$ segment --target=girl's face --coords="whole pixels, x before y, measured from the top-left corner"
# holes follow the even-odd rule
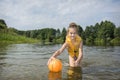
[[[72,41],[73,40],[74,40],[76,36],[77,32],[76,33],[76,28],[69,28],[68,33],[68,34]]]

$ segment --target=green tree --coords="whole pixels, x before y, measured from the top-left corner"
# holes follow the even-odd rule
[[[115,28],[114,32],[114,36],[115,38],[118,37],[120,38],[120,27],[116,28]]]
[[[94,39],[96,38],[95,33],[96,35],[94,26],[90,25],[92,26],[87,26],[85,30],[85,38],[86,42],[85,40],[86,44],[94,44]]]
[[[110,42],[114,45],[116,45],[120,46],[120,27],[116,28],[115,27],[114,34],[114,40],[113,38]]]
[[[56,35],[56,30],[52,28],[43,28],[45,29],[41,29],[36,32],[37,31],[33,32],[37,35],[37,38],[43,41],[50,42],[51,42],[55,41]]]
[[[83,30],[83,29],[79,24],[78,27],[78,33],[81,37],[82,36]]]
[[[95,25],[96,30],[97,32],[96,33],[97,35],[95,41],[97,43],[105,44],[105,45],[110,43],[110,42],[114,37],[114,29],[117,27],[114,25],[115,24],[111,22],[106,20],[107,21],[101,21],[100,25],[98,24]]]
[[[0,19],[0,31],[2,29],[6,29],[7,27],[7,26],[4,20],[2,19]]]
[[[59,38],[61,35],[60,29],[57,29],[56,32],[56,38]]]
[[[63,40],[64,42],[66,37],[67,32],[65,27],[64,29],[63,27],[61,36]]]
[[[114,32],[115,26],[112,22],[108,21],[104,21],[106,22],[101,23],[101,29],[98,31],[100,31],[99,34],[100,38],[102,38],[105,42],[110,40],[114,38]]]
[[[51,42],[55,41],[56,35],[56,30],[52,28],[50,29],[48,29],[48,33],[47,38],[49,41],[50,42]]]

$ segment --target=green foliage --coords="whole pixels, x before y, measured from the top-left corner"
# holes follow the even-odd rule
[[[63,27],[61,36],[63,40],[64,41],[65,41],[67,32],[65,27],[64,29]]]
[[[116,28],[114,30],[114,37],[119,37],[120,39],[120,27]]]
[[[112,44],[115,45],[120,46],[120,37],[117,37],[112,40],[111,41]]]
[[[7,27],[7,26],[4,20],[0,19],[0,31],[2,29],[6,29]]]
[[[110,38],[114,38],[114,32],[115,26],[112,22],[106,21],[105,22],[101,22],[100,27],[101,27],[98,32],[98,37],[101,38],[105,38],[103,39]]]
[[[58,28],[56,31],[56,38],[60,38],[61,34],[60,30]]]
[[[103,20],[100,24],[98,23],[95,24],[95,26],[90,25],[92,26],[87,26],[85,30],[85,43],[87,44],[91,44],[89,43],[94,44],[98,44],[96,45],[101,44],[103,45],[104,43],[106,45],[110,43],[112,39],[114,39],[117,35],[117,38],[120,33],[118,32],[120,32],[118,27],[117,29],[116,27],[112,22],[108,21],[104,21],[103,23]]]
[[[78,33],[81,37],[83,34],[83,30],[81,26],[79,24],[78,27]]]
[[[43,41],[45,40],[49,42],[53,42],[54,38],[55,40],[56,34],[56,30],[52,28],[45,28],[37,31],[39,32],[37,33],[37,35],[38,33],[37,38]]]
[[[14,34],[3,33],[5,34],[1,33],[0,34],[0,43],[32,43],[37,42],[39,41],[31,38],[28,38],[24,36],[20,36],[16,34],[12,35]]]
[[[66,28],[63,28],[61,32],[60,31],[59,29],[55,30],[57,29],[50,28],[46,28],[35,30],[21,31],[14,28],[8,28],[4,20],[0,19],[0,42],[17,43],[21,43],[25,42],[23,43],[30,42],[36,42],[40,41],[42,43],[48,44],[63,43],[65,40],[67,32]],[[115,28],[117,27],[112,22],[108,21],[101,21],[100,23],[96,23],[95,25],[86,26],[85,30],[84,31],[80,25],[78,25],[78,34],[82,37],[84,44],[89,45],[106,45],[111,44],[116,45],[120,45],[120,27]]]
[[[40,41],[35,39],[29,38],[28,38],[22,35],[23,36],[18,35],[18,30],[13,28],[8,28],[4,20],[0,19],[0,44],[9,43],[29,43],[38,42]],[[22,33],[22,32],[21,31],[21,33]]]

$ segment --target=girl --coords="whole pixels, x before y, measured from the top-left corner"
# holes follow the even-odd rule
[[[76,67],[80,66],[80,63],[82,59],[83,55],[83,43],[81,38],[78,34],[77,25],[74,23],[70,23],[68,29],[66,37],[66,41],[65,42],[60,49],[55,52],[50,58],[51,59],[49,59],[47,64],[49,64],[50,61],[55,58],[64,51],[65,48],[67,48],[69,55],[69,65],[72,67]]]

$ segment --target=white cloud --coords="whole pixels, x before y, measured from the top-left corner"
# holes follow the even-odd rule
[[[119,9],[120,5],[120,1],[116,2],[113,0],[2,0],[0,4],[0,18],[4,19],[8,25],[9,26],[15,27],[16,29],[25,30],[42,28],[47,27],[59,28],[67,27],[68,24],[73,21],[80,25],[82,25],[85,29],[85,26],[89,25],[93,25],[97,22],[99,22],[106,19],[113,21],[116,25],[120,25],[120,11]]]

